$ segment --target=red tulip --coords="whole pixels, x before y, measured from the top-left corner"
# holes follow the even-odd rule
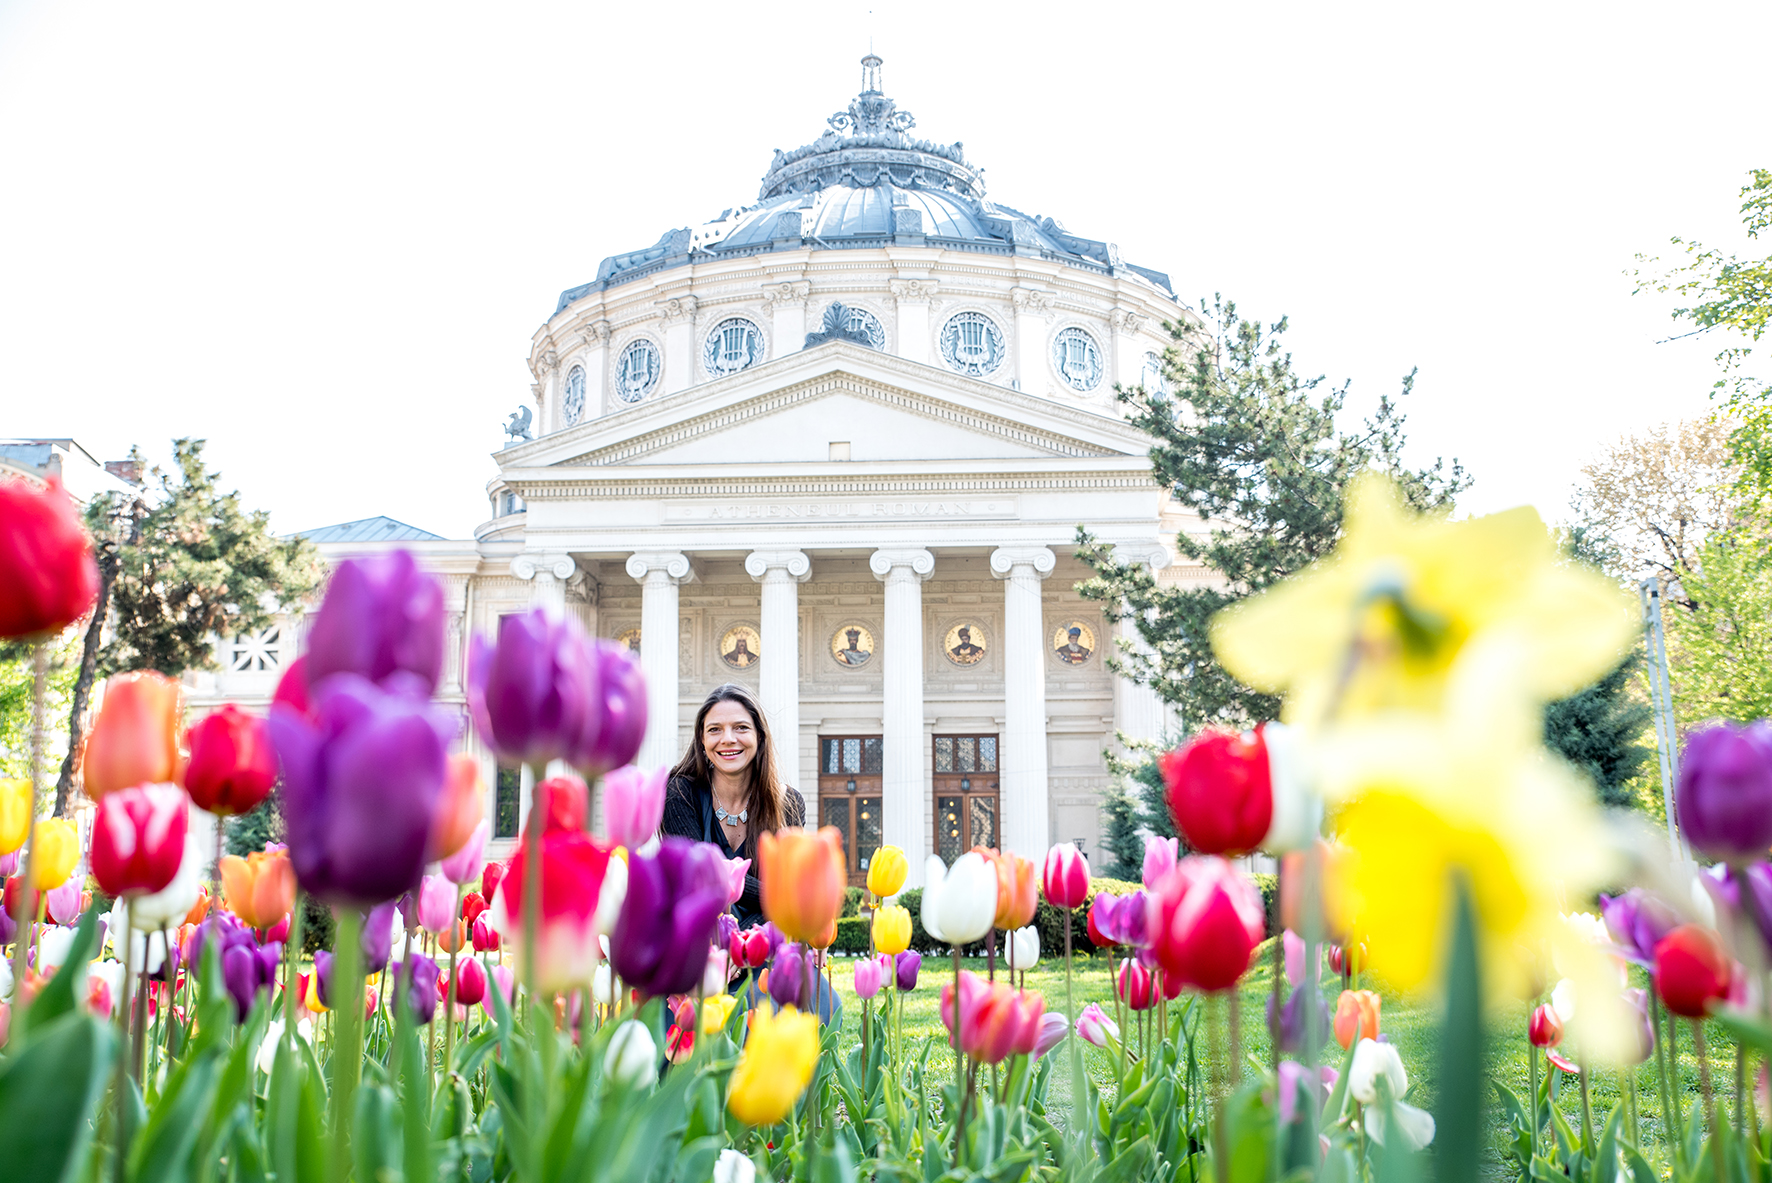
[[[1728,996],[1733,974],[1732,964],[1715,933],[1697,924],[1687,924],[1674,929],[1655,946],[1654,980],[1657,991],[1671,1013],[1698,1019],[1706,1014],[1710,1003]]]
[[[24,480],[0,480],[0,637],[16,638],[57,631],[86,614],[97,597],[98,574],[91,546],[76,509],[57,478],[51,477],[44,489]]]
[[[1175,822],[1192,850],[1204,854],[1240,856],[1256,849],[1267,835],[1273,816],[1273,793],[1268,753],[1261,732],[1240,735],[1219,731],[1205,731],[1183,747],[1159,757],[1168,803]]]
[[[167,887],[177,874],[184,853],[188,821],[188,799],[175,784],[148,784],[110,792],[99,803],[92,830],[91,869],[100,886],[109,894],[131,896],[155,893]]]
[[[456,971],[455,992],[455,1001],[464,1006],[472,1006],[481,1002],[486,994],[488,979],[484,968],[477,959],[468,958],[458,962]]]
[[[470,925],[488,908],[487,900],[478,891],[470,891],[463,896],[461,907],[460,918]]]
[[[1561,1040],[1563,1032],[1562,1022],[1553,1007],[1547,1004],[1538,1006],[1531,1014],[1528,1026],[1529,1043],[1538,1048],[1549,1048],[1557,1046]]]
[[[1098,928],[1096,909],[1092,906],[1086,913],[1086,929],[1087,935],[1092,944],[1098,948],[1107,947],[1116,943]],[[1103,898],[1112,898],[1103,893],[1095,897],[1099,900]]]
[[[529,816],[530,821],[540,819],[544,824],[543,833],[560,831],[581,833],[585,831],[589,800],[587,787],[582,779],[569,774],[545,779],[535,786],[534,801]]]
[[[1156,1003],[1157,991],[1153,973],[1135,960],[1130,958],[1122,960],[1116,983],[1117,994],[1132,1011],[1150,1010]]]
[[[107,680],[103,702],[87,737],[81,761],[85,791],[94,801],[113,791],[141,784],[182,783],[182,758],[179,746],[179,727],[183,706],[181,689],[177,683],[152,670],[116,675]]]
[[[536,994],[566,990],[591,980],[599,958],[599,935],[610,933],[621,905],[619,882],[627,868],[611,857],[611,848],[582,831],[549,833],[540,841],[540,889],[537,940],[534,959],[538,982],[525,984]],[[501,919],[523,959],[527,959],[518,925],[523,914],[526,851],[519,849],[511,863],[511,874],[502,881],[498,900],[505,913]],[[613,862],[619,887],[606,894],[602,889]]]
[[[489,861],[484,867],[481,877],[481,893],[485,900],[489,903],[494,899],[497,888],[506,871],[506,866],[502,863]]]
[[[770,943],[766,929],[760,924],[749,929],[734,932],[728,941],[728,952],[734,966],[746,969],[756,969],[764,965],[770,954]]]
[[[1229,988],[1247,971],[1254,951],[1264,935],[1265,917],[1258,889],[1221,858],[1188,857],[1166,874],[1152,897],[1152,947],[1165,972],[1176,981],[1211,993]]]
[[[188,730],[185,739],[190,753],[183,784],[195,805],[213,814],[231,816],[247,813],[266,798],[277,781],[278,765],[267,722],[228,703]]]
[[[502,944],[502,938],[487,922],[484,916],[473,920],[471,927],[472,941],[475,951],[481,953],[498,951]]]
[[[1087,899],[1089,884],[1089,867],[1085,856],[1071,842],[1053,846],[1049,851],[1043,865],[1042,885],[1045,896],[1054,906],[1067,909],[1081,907]]]
[[[308,658],[303,654],[290,663],[279,680],[272,698],[273,705],[280,704],[287,706],[300,715],[311,718],[314,714],[307,681],[306,669]]]

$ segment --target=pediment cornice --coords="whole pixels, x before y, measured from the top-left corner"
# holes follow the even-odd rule
[[[694,439],[835,395],[849,395],[873,401],[945,426],[1011,441],[1057,458],[1146,456],[1150,440],[1117,417],[988,383],[844,342],[834,342],[768,362],[756,367],[493,454],[502,469],[627,465]]]

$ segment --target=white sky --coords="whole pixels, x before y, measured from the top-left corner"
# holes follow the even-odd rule
[[[1766,254],[1739,231],[1737,192],[1749,167],[1772,165],[1763,76],[1772,5],[1238,5],[1185,3],[987,7],[942,3],[769,5],[0,3],[0,435],[71,435],[105,459],[137,443],[160,459],[173,435],[203,435],[223,476],[285,531],[382,513],[459,538],[481,520],[503,418],[528,397],[527,344],[563,289],[593,278],[600,259],[751,201],[773,150],[809,142],[854,93],[871,32],[891,93],[930,139],[963,140],[997,200],[1120,244],[1128,260],[1165,271],[1188,302],[1221,290],[1263,320],[1289,314],[1299,368],[1351,380],[1361,409],[1419,365],[1409,416],[1414,456],[1458,455],[1478,479],[1465,505],[1478,511],[1529,501],[1559,518],[1580,463],[1621,432],[1706,410],[1716,340],[1655,344],[1675,332],[1664,297],[1631,297],[1633,258],[1680,234]]]

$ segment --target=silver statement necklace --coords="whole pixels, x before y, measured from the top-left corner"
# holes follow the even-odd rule
[[[717,817],[723,824],[735,826],[745,823],[748,819],[748,809],[742,810],[735,814],[729,813],[716,805],[714,811]]]

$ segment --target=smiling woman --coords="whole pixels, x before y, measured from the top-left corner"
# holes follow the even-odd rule
[[[754,871],[760,872],[753,835],[805,824],[805,811],[800,796],[781,783],[766,719],[752,695],[739,685],[727,684],[715,689],[698,710],[690,749],[671,771],[662,824],[663,833],[717,844],[727,858],[752,858]],[[755,872],[746,876],[744,890],[732,911],[743,926],[761,921],[760,880]]]

